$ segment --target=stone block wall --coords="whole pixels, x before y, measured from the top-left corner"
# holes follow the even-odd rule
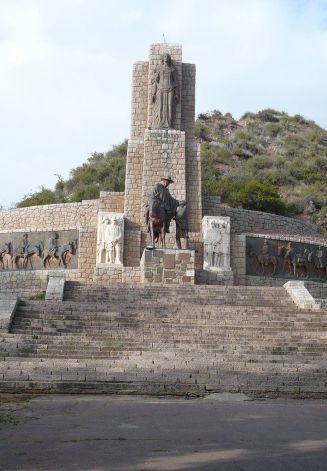
[[[144,209],[142,206],[142,192],[143,170],[144,148],[144,140],[143,139],[132,139],[128,141],[128,148],[126,166],[125,193],[126,195],[124,207],[124,213],[127,220],[139,225],[143,224],[143,217],[142,217]]]
[[[170,173],[173,178],[174,182],[170,187],[170,191],[177,200],[186,200],[185,163],[185,133],[177,130],[145,130],[144,147],[143,182],[142,193],[143,205],[147,203],[149,195],[158,181],[163,177]]]
[[[240,234],[241,233],[279,234],[308,235],[313,236],[317,239],[322,239],[318,234],[316,226],[308,222],[286,217],[263,212],[240,209],[230,208],[220,204],[219,205],[220,197],[210,196],[205,196],[202,200],[202,212],[203,216],[229,216],[231,219],[231,229],[232,233]]]
[[[195,272],[194,268],[195,264],[195,256],[194,251],[184,250],[165,250],[157,249],[153,250],[145,249],[141,259],[141,282],[146,283],[164,283],[181,285],[182,284],[194,284]]]
[[[98,200],[83,201],[79,203],[74,203],[47,205],[0,211],[0,233],[50,231],[59,231],[77,229],[79,233],[79,248],[78,268],[73,270],[65,270],[67,280],[92,281],[96,259],[96,242],[98,210],[108,210],[114,212],[123,212],[124,206],[124,193],[102,192]],[[0,270],[0,291],[13,291],[25,294],[46,290],[48,279],[48,270],[14,270],[10,271]]]
[[[182,101],[181,128],[186,134],[186,138],[194,138],[195,124],[195,93],[196,71],[196,66],[193,64],[182,63],[182,90],[181,99]]]
[[[143,139],[144,132],[147,126],[148,93],[149,62],[140,61],[135,63],[134,64],[133,68],[131,114],[131,139]]]

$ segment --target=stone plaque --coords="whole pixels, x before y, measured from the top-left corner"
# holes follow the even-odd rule
[[[99,212],[98,215],[97,244],[97,266],[108,265],[122,265],[123,261],[124,226],[124,217],[122,213],[103,212]]]
[[[217,217],[209,216],[204,216],[202,223],[202,228],[204,244],[204,262],[203,267],[205,270],[218,271],[226,271],[230,270],[230,218],[221,216]]]
[[[283,278],[308,279],[318,281],[326,281],[327,277],[327,246],[323,246],[309,243],[265,238],[263,237],[250,237],[246,236],[246,274],[252,276],[265,276]]]
[[[0,270],[38,270],[45,269],[50,270],[70,268],[75,270],[78,266],[79,230],[57,231],[47,231],[0,233]]]

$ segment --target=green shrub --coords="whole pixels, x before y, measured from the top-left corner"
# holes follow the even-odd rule
[[[279,195],[275,186],[267,183],[262,183],[252,180],[251,180],[243,184],[241,183],[235,184],[226,191],[226,201],[233,207],[240,207],[247,209],[272,213],[279,214],[286,214],[286,206]]]
[[[29,300],[44,300],[45,298],[46,291],[45,293],[45,291],[42,291],[38,292],[34,294],[29,296]]]
[[[56,192],[46,188],[42,187],[41,186],[41,190],[24,196],[22,200],[18,204],[17,202],[17,207],[20,208],[32,206],[44,205],[51,204],[60,203],[65,201],[64,195],[60,195]]]
[[[100,193],[100,189],[99,188],[96,184],[92,183],[93,184],[83,186],[83,187],[78,189],[72,194],[71,198],[71,202],[80,202],[83,200],[90,200],[99,198]]]

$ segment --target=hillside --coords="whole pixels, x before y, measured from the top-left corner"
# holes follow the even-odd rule
[[[220,194],[224,203],[231,206],[264,211],[298,217],[315,222],[323,231],[327,231],[327,131],[299,115],[291,116],[284,112],[267,109],[256,113],[245,113],[238,122],[228,113],[224,115],[216,110],[210,113],[200,114],[196,122],[196,134],[201,144],[203,194]],[[123,191],[127,146],[126,141],[106,153],[94,153],[83,165],[72,170],[70,177],[66,182],[60,176],[54,190],[43,188],[39,192],[26,196],[18,203],[18,207],[59,202],[79,201],[98,197],[101,190],[114,191]]]

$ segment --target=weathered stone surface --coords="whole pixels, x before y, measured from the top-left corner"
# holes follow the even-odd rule
[[[163,262],[164,268],[165,270],[170,269],[174,269],[175,267],[175,258],[176,258],[175,254],[168,254],[168,253],[163,255]]]
[[[163,249],[145,249],[142,256],[141,263],[141,281],[144,283],[148,282],[182,284],[194,284],[195,272],[194,268],[195,264],[195,256],[194,251]],[[185,263],[185,259],[189,262],[190,263]]]
[[[230,270],[230,217],[220,217],[204,216],[202,224],[204,243],[204,261],[203,268],[207,270],[219,270],[226,271]]]
[[[97,266],[119,265],[123,265],[124,241],[124,215],[120,213],[105,212],[101,211],[98,215],[97,242]]]

